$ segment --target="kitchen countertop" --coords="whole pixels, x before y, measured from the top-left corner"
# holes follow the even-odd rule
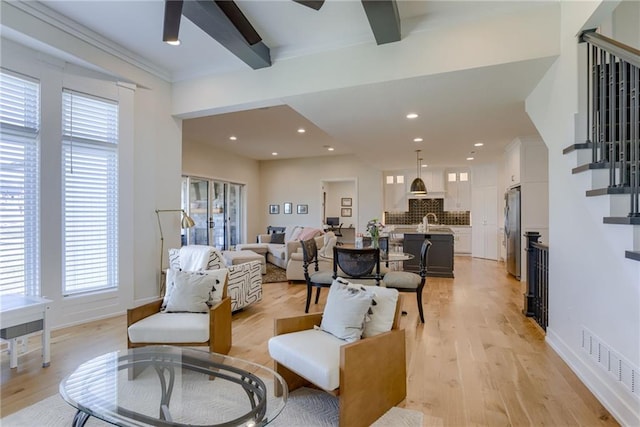
[[[423,232],[418,232],[418,231],[414,229],[413,231],[404,231],[404,234],[440,234],[442,235],[453,234],[453,232],[449,227],[435,226],[431,226],[427,231]]]

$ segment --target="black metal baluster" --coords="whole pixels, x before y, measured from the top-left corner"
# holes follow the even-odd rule
[[[606,154],[605,147],[606,115],[606,52],[599,48],[599,83],[600,93],[598,109],[598,157],[596,161],[600,162],[604,161]]]
[[[632,67],[630,110],[629,114],[631,119],[631,129],[630,140],[631,150],[630,161],[631,201],[631,209],[629,213],[629,217],[640,217],[640,171],[638,170],[640,167],[640,79],[640,69],[635,66]]]
[[[628,168],[627,164],[629,159],[629,153],[627,149],[627,127],[628,123],[627,112],[628,78],[627,71],[628,65],[626,61],[620,60],[620,74],[619,97],[618,131],[619,137],[619,159],[620,165],[619,186],[626,186],[630,185],[628,177]]]
[[[616,148],[615,125],[616,95],[616,59],[613,54],[609,53],[608,72],[608,112],[607,116],[608,124],[608,145],[609,175],[609,187],[616,187],[615,172],[617,164],[616,159]]]

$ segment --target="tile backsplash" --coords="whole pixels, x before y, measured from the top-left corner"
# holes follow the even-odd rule
[[[417,224],[421,223],[424,216],[428,213],[432,213],[437,216],[439,224],[446,225],[470,225],[470,211],[456,212],[443,211],[444,199],[409,199],[409,211],[401,213],[397,212],[385,212],[385,224]]]

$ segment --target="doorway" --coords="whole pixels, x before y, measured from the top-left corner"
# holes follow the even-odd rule
[[[243,194],[243,185],[235,183],[218,180],[185,176],[182,182],[182,206],[195,222],[195,226],[187,230],[183,237],[183,244],[194,245],[204,245],[213,246],[221,250],[226,250],[234,247],[241,242],[242,230]]]
[[[355,230],[358,226],[358,209],[357,180],[354,178],[344,178],[340,179],[326,179],[321,181],[322,187],[322,197],[323,203],[322,220],[325,225],[328,223],[327,218],[332,222],[337,222],[341,227],[341,232],[342,236],[338,239],[342,243],[354,243],[355,239]]]

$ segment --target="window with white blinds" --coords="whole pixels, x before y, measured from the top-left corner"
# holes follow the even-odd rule
[[[40,90],[38,81],[0,69],[0,269],[0,294],[21,293],[29,295],[40,295],[39,261],[39,172]]]
[[[63,282],[63,294],[67,295],[116,288],[118,283],[118,105],[114,102],[71,91],[65,90],[63,94],[63,212],[64,223]]]

